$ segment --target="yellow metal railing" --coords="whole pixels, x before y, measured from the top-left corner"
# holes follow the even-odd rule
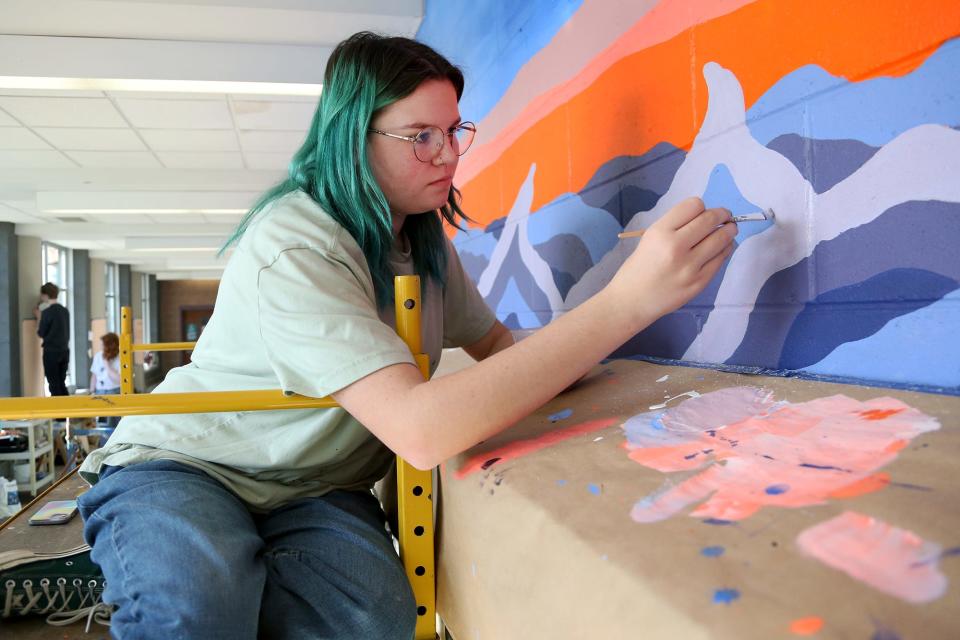
[[[115,416],[321,408],[340,406],[331,398],[313,398],[297,395],[288,396],[277,390],[182,393],[134,394],[133,352],[138,351],[168,351],[194,349],[195,342],[133,344],[131,308],[123,306],[121,314],[120,352],[121,394],[40,398],[0,398],[0,420],[45,418]],[[432,639],[436,637],[435,610],[434,533],[431,472],[416,469],[398,456],[398,495],[400,555],[417,603],[416,640]],[[408,346],[425,378],[429,376],[429,357],[421,352],[420,285],[419,276],[396,276],[395,281],[395,307],[397,332]]]

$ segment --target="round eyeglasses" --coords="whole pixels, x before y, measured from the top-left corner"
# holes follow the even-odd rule
[[[449,130],[446,134],[437,126],[429,126],[421,130],[414,136],[404,136],[372,128],[368,132],[411,142],[417,159],[422,162],[431,162],[441,154],[445,138],[449,137],[451,149],[458,156],[462,156],[470,148],[476,133],[476,125],[471,122],[463,122]]]

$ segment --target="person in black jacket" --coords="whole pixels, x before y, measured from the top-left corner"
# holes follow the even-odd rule
[[[68,310],[57,302],[59,289],[55,284],[48,282],[40,288],[42,304],[35,312],[39,320],[38,334],[42,339],[42,357],[44,373],[48,383],[51,396],[64,396],[69,395],[65,382],[69,361],[70,318]]]

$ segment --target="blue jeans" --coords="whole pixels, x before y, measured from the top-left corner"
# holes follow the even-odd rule
[[[412,591],[384,524],[384,516],[374,495],[361,491],[336,491],[319,498],[300,499],[266,514],[251,513],[240,499],[204,472],[172,461],[159,460],[123,467],[104,467],[98,483],[78,500],[92,559],[102,568],[107,584],[103,600],[117,605],[110,630],[115,638],[212,639],[274,638],[321,639],[412,639],[416,622],[416,607]]]

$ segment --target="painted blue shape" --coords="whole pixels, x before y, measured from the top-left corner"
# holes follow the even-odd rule
[[[900,383],[927,384],[953,388],[960,392],[960,289],[947,295],[940,300],[909,314],[894,318],[873,335],[857,341],[841,344],[822,360],[805,368],[808,372],[827,375],[840,375],[864,379],[882,379]]]
[[[790,486],[786,484],[774,484],[766,487],[765,492],[769,495],[780,495],[789,491],[790,490]]]
[[[558,479],[556,482],[557,485],[561,487],[565,486],[567,484],[567,480],[563,479]]]
[[[618,243],[617,235],[623,228],[605,210],[587,205],[578,195],[567,193],[540,208],[529,217],[527,231],[531,245],[544,244],[557,234],[567,233],[577,236],[587,248],[594,265]]]
[[[734,216],[739,215],[759,212],[762,208],[747,200],[742,194],[736,184],[726,164],[718,164],[711,172],[708,182],[702,197],[706,208],[721,207],[729,209]],[[746,239],[771,227],[774,223],[772,220],[765,222],[748,222],[740,224],[736,242],[741,243]]]
[[[468,228],[466,231],[458,230],[451,241],[458,252],[468,252],[472,254],[482,256],[489,262],[492,256],[497,243],[497,238],[491,233],[479,229],[475,229]]]
[[[701,521],[705,524],[716,526],[725,526],[733,524],[733,522],[729,520],[714,518],[706,518]]]
[[[533,325],[529,324],[531,319],[536,317],[521,294],[514,278],[510,277],[502,295],[496,306],[496,311],[497,317],[501,320],[505,320],[509,314],[514,313],[520,324],[520,328],[538,328],[539,324]]]
[[[916,69],[910,73],[898,78],[882,77],[855,83],[833,76],[818,66],[809,64],[785,76],[766,92],[747,112],[748,126],[754,137],[765,145],[781,134],[792,133],[818,139],[855,139],[872,146],[882,146],[904,131],[922,124],[937,123],[952,127],[957,125],[960,114],[960,93],[956,89],[960,84],[960,38],[946,42]]]
[[[588,484],[588,489],[590,493],[597,496],[601,495],[602,491],[601,487],[599,485],[592,483]]]
[[[917,282],[905,277],[898,288],[884,288],[874,281],[866,291],[857,288],[879,274],[899,269],[928,272],[960,282],[960,262],[955,258],[960,240],[960,203],[929,201],[909,201],[893,206],[869,223],[847,230],[831,240],[820,242],[811,255],[769,277],[757,295],[746,333],[727,364],[780,368],[785,345],[799,313],[814,312],[843,324],[846,313],[854,320],[837,335],[825,330],[809,343],[795,344],[787,350],[795,359],[792,368],[815,371],[841,345],[868,339],[871,333],[898,322],[894,316],[912,315],[941,295],[936,287],[918,286],[935,284],[936,278],[922,274]],[[957,357],[958,345],[949,328],[957,325],[955,312],[941,317],[921,313],[906,331],[886,349],[849,359],[850,373],[838,368],[822,374],[896,383],[917,383],[953,386],[960,384]],[[824,308],[809,305],[816,292],[845,291],[853,297],[848,301],[836,298]],[[923,374],[916,382],[901,379],[900,368],[911,361],[918,365],[909,369]],[[819,354],[804,361],[802,355],[807,347]],[[793,333],[792,339],[808,337],[801,333]],[[869,323],[860,320],[873,315]]]
[[[466,82],[465,90],[460,102],[460,110],[464,119],[479,122],[502,97],[520,69],[548,43],[582,4],[582,0],[527,0],[523,2],[451,2],[447,0],[426,0],[424,16],[416,36],[418,40],[433,47],[463,70]]]
[[[728,605],[739,599],[741,594],[737,589],[726,588],[728,589],[716,589],[713,596],[713,602],[716,604],[726,604]]]
[[[725,552],[725,548],[722,546],[709,546],[701,549],[701,555],[713,558],[722,556]]]
[[[569,417],[573,414],[573,410],[568,408],[554,414],[548,416],[548,420],[553,423],[560,421]]]
[[[905,315],[931,304],[960,287],[956,280],[930,271],[915,269],[891,269],[857,284],[825,292],[806,304],[804,308],[796,317],[786,337],[778,364],[780,369],[799,369],[810,366],[822,360],[841,344],[858,340],[874,334],[894,318]],[[900,353],[899,349],[894,348],[886,353],[888,357]]]

